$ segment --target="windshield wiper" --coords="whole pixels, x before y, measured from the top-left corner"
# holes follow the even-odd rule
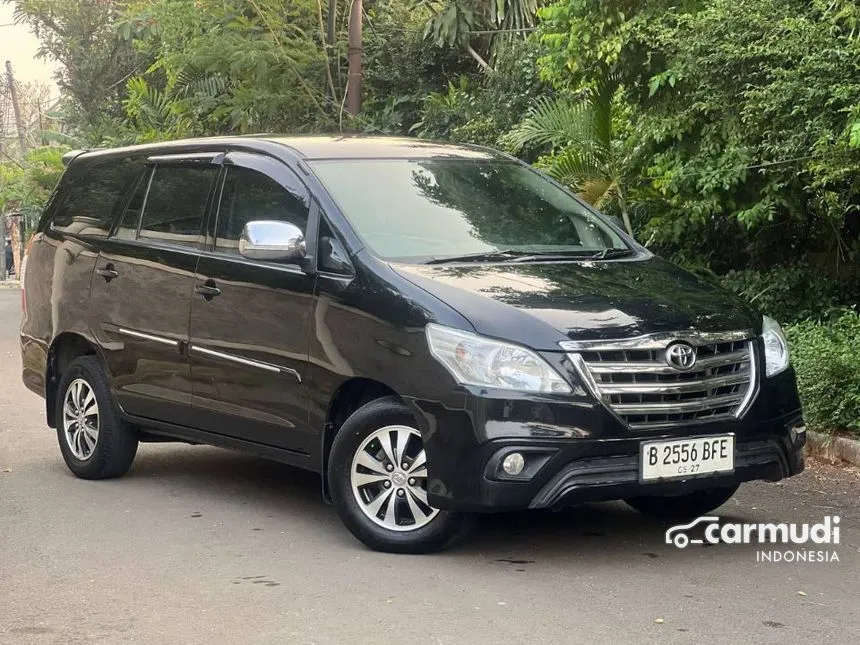
[[[622,248],[608,248],[597,252],[579,250],[569,251],[549,251],[544,253],[528,251],[506,250],[500,250],[455,256],[429,259],[425,264],[440,264],[462,262],[480,262],[497,261],[517,263],[536,261],[581,260],[603,260],[626,256],[633,253],[632,249]]]
[[[432,258],[423,264],[438,264],[462,262],[479,262],[500,260],[505,261],[513,260],[526,255],[532,254],[520,251],[504,250],[498,250],[494,251],[484,252],[463,255],[437,258]]]
[[[632,254],[634,250],[627,248],[606,248],[592,255],[589,259],[596,260],[603,260],[628,256]]]
[[[633,250],[624,248],[608,248],[597,252],[586,251],[576,250],[578,251],[560,252],[533,253],[528,255],[523,255],[510,260],[512,262],[546,261],[561,260],[603,260],[626,256],[632,254]]]

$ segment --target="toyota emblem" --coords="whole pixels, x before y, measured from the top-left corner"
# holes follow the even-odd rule
[[[697,358],[696,348],[687,343],[679,342],[668,346],[665,353],[665,361],[671,367],[679,371],[688,371],[695,366]]]

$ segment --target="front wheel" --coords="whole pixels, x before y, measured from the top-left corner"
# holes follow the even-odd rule
[[[636,510],[646,516],[661,519],[681,520],[695,518],[709,513],[729,500],[738,489],[738,485],[722,487],[715,487],[675,496],[644,496],[625,499],[626,503]]]
[[[427,466],[422,437],[408,408],[396,397],[384,397],[365,404],[346,420],[335,439],[330,456],[328,474],[330,491],[340,519],[355,537],[374,550],[398,553],[424,553],[441,550],[449,546],[467,531],[470,519],[462,514],[436,509],[427,502]]]

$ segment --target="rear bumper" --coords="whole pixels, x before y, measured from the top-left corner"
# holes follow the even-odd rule
[[[46,395],[46,388],[45,377],[47,365],[47,349],[46,344],[21,332],[20,342],[22,361],[22,381],[28,389],[44,399]]]

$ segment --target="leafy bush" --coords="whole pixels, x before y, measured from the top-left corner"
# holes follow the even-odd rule
[[[492,146],[500,146],[499,138],[518,124],[534,100],[549,93],[550,88],[539,79],[536,64],[539,48],[534,41],[512,40],[498,46],[494,64],[494,70],[478,76],[461,75],[453,80],[449,79],[443,91],[429,93],[424,100],[421,120],[410,129],[421,137]]]
[[[26,154],[21,163],[12,161],[0,161],[0,211],[19,211],[24,217],[24,232],[26,236],[34,230],[44,205],[63,171],[62,154],[66,151],[65,147],[46,146],[31,150]]]
[[[541,12],[539,37],[545,50],[538,63],[542,75],[563,98],[593,85],[607,74],[619,78],[630,108],[631,136],[625,141],[638,182],[629,191],[635,210],[633,220],[641,240],[662,255],[684,256],[687,261],[705,258],[709,267],[720,273],[732,268],[769,266],[809,254],[845,254],[847,262],[858,263],[858,250],[845,249],[860,238],[860,87],[858,79],[860,4],[855,0],[555,0]]]
[[[856,279],[837,280],[824,274],[821,269],[807,264],[799,264],[791,266],[772,268],[768,270],[733,270],[721,277],[720,282],[723,287],[739,295],[765,313],[785,324],[808,319],[819,321],[827,320],[835,310],[850,307],[860,301],[860,285]]]
[[[422,118],[426,97],[432,92],[446,91],[450,81],[457,83],[461,76],[477,77],[474,61],[459,47],[439,47],[424,38],[423,31],[430,12],[425,7],[396,0],[381,0],[368,6],[370,18],[364,33],[364,96],[362,122],[368,131],[406,136]]]
[[[829,324],[806,321],[787,327],[786,332],[790,343],[792,360],[797,373],[798,386],[803,403],[806,422],[811,429],[828,432],[848,429],[860,437],[860,354],[857,350],[860,339],[860,315],[856,312],[846,312],[834,322]]]

